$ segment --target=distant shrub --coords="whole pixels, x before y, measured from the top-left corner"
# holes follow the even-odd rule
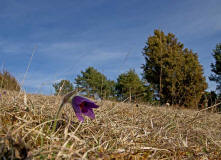
[[[15,78],[15,77],[11,75],[8,71],[2,71],[4,72],[0,72],[0,88],[2,89],[9,90],[20,91],[20,86],[18,82]]]
[[[58,94],[60,95],[64,95],[68,93],[69,92],[73,91],[74,89],[74,87],[72,83],[68,80],[62,80],[58,83],[53,84],[53,86],[55,90],[55,95],[59,95]]]

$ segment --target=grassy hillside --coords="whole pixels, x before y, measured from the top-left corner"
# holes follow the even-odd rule
[[[134,104],[120,103],[105,101],[97,103],[101,107],[95,110],[96,118],[95,120],[86,119],[85,123],[79,123],[70,104],[64,106],[57,128],[56,133],[51,133],[51,126],[58,107],[61,102],[61,97],[37,95],[28,94],[26,99],[22,93],[19,97],[17,92],[8,92],[5,94],[1,91],[0,104],[0,159],[4,158],[9,159],[13,155],[14,159],[28,157],[27,159],[117,159],[211,159],[221,159],[221,115],[207,112],[199,112],[191,110],[159,107],[140,105],[138,107]]]

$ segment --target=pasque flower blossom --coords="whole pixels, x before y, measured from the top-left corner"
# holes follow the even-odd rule
[[[72,92],[67,93],[63,98],[61,105],[60,105],[54,120],[54,122],[52,130],[53,134],[55,132],[57,124],[57,118],[58,118],[61,111],[61,110],[65,104],[69,102],[71,103],[76,115],[78,119],[82,122],[84,121],[84,119],[83,115],[90,117],[92,119],[96,118],[95,117],[95,115],[93,111],[93,108],[98,108],[99,106],[95,104],[95,103],[84,97],[76,95],[76,92],[74,91],[70,91]]]
[[[87,116],[92,119],[96,118],[95,117],[95,115],[93,111],[93,108],[97,108],[100,107],[93,102],[89,100],[84,97],[78,96],[74,96],[72,100],[72,106],[78,119],[83,122],[84,120],[84,119],[83,115]]]

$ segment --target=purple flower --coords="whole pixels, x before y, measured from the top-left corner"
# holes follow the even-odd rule
[[[73,96],[72,102],[72,106],[78,119],[83,122],[84,120],[83,115],[90,117],[92,119],[96,118],[95,117],[95,115],[93,111],[93,108],[97,108],[100,107],[93,102],[83,97],[79,96],[75,96],[74,98]]]

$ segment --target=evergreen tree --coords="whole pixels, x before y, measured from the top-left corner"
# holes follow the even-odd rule
[[[111,80],[107,80],[105,84],[104,94],[104,98],[107,99],[112,99],[112,100],[116,99],[116,85],[115,81]]]
[[[166,36],[163,31],[155,30],[154,35],[149,37],[144,50],[143,54],[145,58],[146,63],[142,66],[143,70],[143,78],[147,80],[153,87],[159,98],[161,103],[165,103],[168,102],[172,104],[177,104],[187,106],[197,106],[203,91],[207,88],[207,86],[203,72],[202,66],[199,64],[197,54],[187,49],[183,49],[184,45],[178,41],[174,34],[170,33]]]
[[[218,43],[216,46],[216,47],[213,51],[212,57],[213,56],[215,60],[215,63],[211,63],[211,71],[214,73],[208,78],[212,81],[216,82],[217,84],[217,91],[218,89],[220,95],[221,91],[221,43]]]
[[[144,84],[140,79],[138,75],[136,74],[135,70],[130,69],[128,72],[121,74],[118,76],[117,81],[116,88],[118,96],[120,100],[125,100],[123,99],[129,98],[129,101],[135,101],[139,100],[142,101],[146,100],[146,101],[150,100],[152,95],[150,92],[149,88],[146,86]]]
[[[8,90],[20,91],[20,89],[21,89],[19,84],[17,80],[16,80],[14,76],[12,76],[9,72],[5,70],[6,71],[1,72],[3,73],[0,72],[0,88]]]
[[[207,84],[204,76],[203,75],[203,70],[202,65],[198,62],[198,58],[197,54],[192,52],[192,50],[184,49],[183,53],[184,57],[184,63],[182,69],[181,67],[182,75],[183,75],[182,78],[183,79],[181,87],[182,85],[182,87],[180,95],[179,93],[180,97],[183,93],[182,99],[183,97],[183,101],[181,104],[185,106],[198,106],[198,104],[203,93],[207,87]]]
[[[205,91],[200,100],[199,104],[199,108],[201,109],[212,106],[216,104],[218,100],[218,96],[217,95],[214,91],[210,91],[210,92]],[[220,105],[216,107],[219,109],[220,107]]]
[[[102,98],[107,98],[105,99],[113,98],[114,96],[114,91],[115,85],[114,81],[107,80],[106,76],[99,72],[95,69],[92,67],[88,67],[85,71],[81,71],[81,75],[78,75],[75,80],[75,82],[77,86],[77,88],[84,88],[87,93],[88,96],[94,96],[95,93],[99,95]]]
[[[55,95],[59,95],[58,94],[60,95],[64,95],[69,92],[74,90],[74,87],[72,83],[68,80],[62,80],[58,83],[53,84],[54,90],[55,88]]]

